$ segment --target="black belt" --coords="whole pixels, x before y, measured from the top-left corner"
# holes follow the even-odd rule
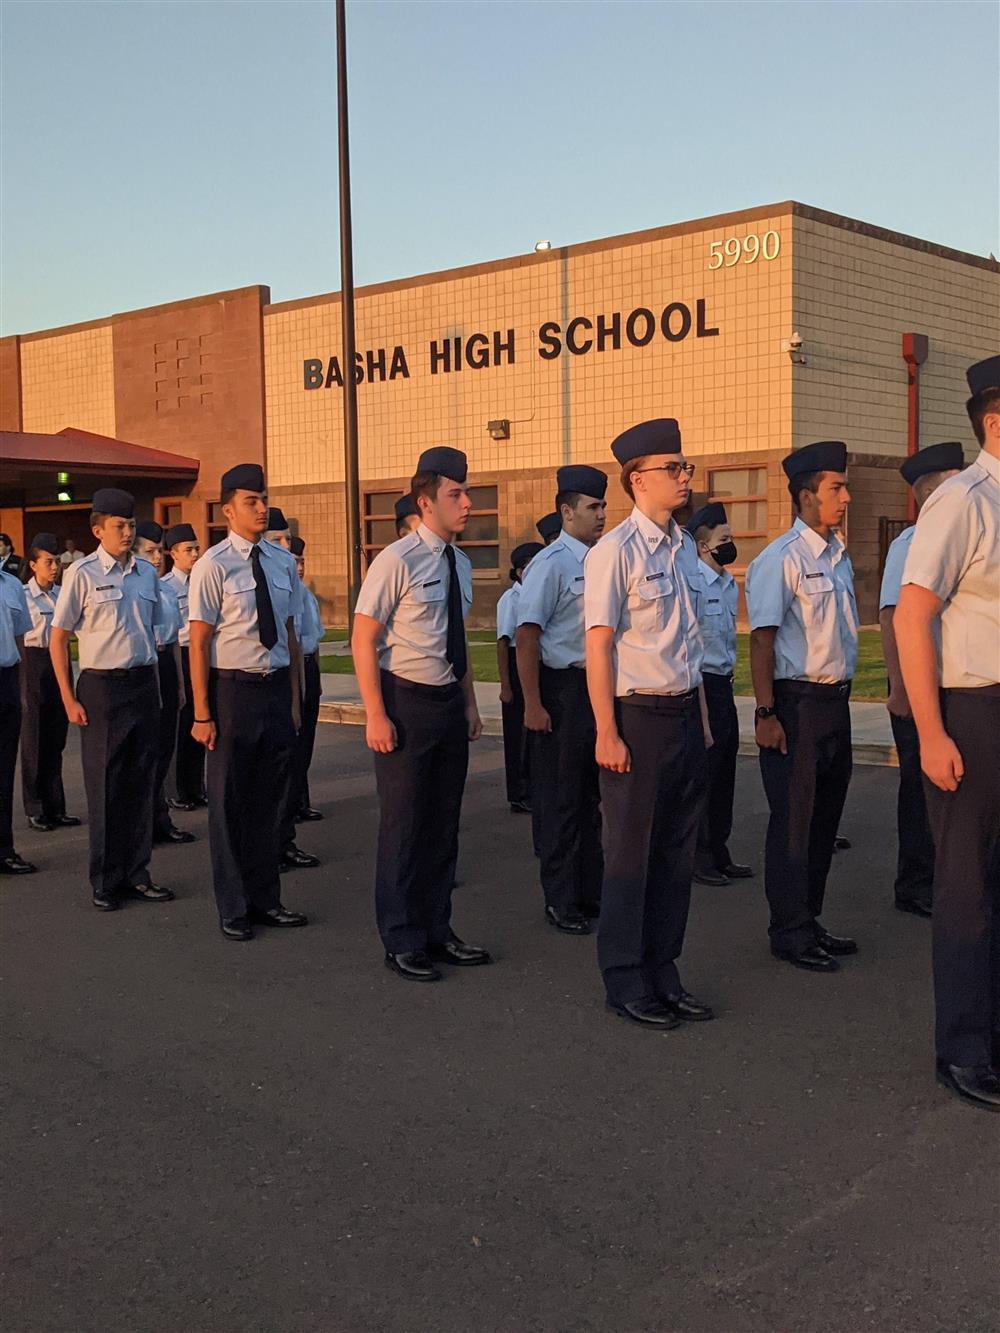
[[[286,677],[290,668],[286,667],[265,671],[211,668],[210,675],[220,679],[233,680],[249,683],[262,683]]]
[[[48,647],[41,647],[32,645],[25,646],[25,654],[43,654],[47,657],[50,655]]]
[[[175,643],[156,648],[158,656],[170,653],[172,654]]]
[[[122,678],[133,677],[140,673],[151,673],[155,671],[155,664],[149,664],[129,668],[103,669],[85,668],[81,670],[81,675],[85,674],[100,678]]]
[[[943,687],[943,693],[949,696],[956,695],[972,697],[978,697],[995,698],[1000,697],[1000,683],[977,687]]]
[[[852,681],[847,681],[827,684],[809,681],[782,679],[774,680],[775,693],[783,693],[823,699],[845,699],[850,697]]]
[[[382,675],[387,677],[392,681],[394,686],[410,692],[443,699],[451,697],[462,689],[457,681],[442,685],[434,685],[411,681],[407,679],[390,672],[382,671]]]
[[[635,694],[618,697],[618,703],[636,705],[649,708],[686,708],[698,699],[698,689],[693,689],[681,694]]]
[[[303,661],[311,661],[317,657],[317,652],[314,652],[303,655]]]
[[[710,683],[732,683],[733,679],[733,672],[727,674],[711,673],[703,670],[703,680],[706,685]]]
[[[572,665],[565,668],[553,668],[541,663],[540,666],[541,671],[555,675],[564,675],[568,673],[575,673],[579,675],[585,675],[585,668]]]

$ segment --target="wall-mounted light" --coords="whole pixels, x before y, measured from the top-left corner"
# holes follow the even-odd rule
[[[68,472],[62,471],[57,472],[57,483],[62,486],[68,484],[70,479]]]
[[[551,250],[551,242],[548,240],[540,240],[535,243],[534,248],[534,252],[543,252]]]
[[[487,425],[487,431],[491,438],[495,440],[504,440],[510,438],[510,421],[507,419],[490,420]]]
[[[64,504],[74,503],[74,493],[72,489],[68,487],[62,486],[56,491],[56,497],[57,503]]]
[[[782,345],[782,350],[789,355],[790,360],[793,365],[803,365],[807,364],[806,358],[801,351],[803,344],[803,340],[801,335],[798,331],[794,331],[789,339],[783,340]]]

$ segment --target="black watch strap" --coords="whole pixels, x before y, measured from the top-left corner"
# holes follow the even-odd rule
[[[775,709],[773,705],[771,706],[760,706],[755,709],[755,720],[764,720],[775,715]]]

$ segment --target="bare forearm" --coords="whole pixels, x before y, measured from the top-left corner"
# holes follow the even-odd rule
[[[210,716],[209,693],[209,680],[210,646],[212,627],[205,622],[191,620],[189,643],[189,666],[191,681],[193,715],[195,719],[206,719]]]
[[[509,691],[511,687],[509,664],[509,641],[506,637],[502,637],[497,640],[497,657],[498,677],[501,689],[505,693]]]
[[[63,703],[74,700],[74,695],[69,653],[68,649],[70,636],[68,631],[53,627],[50,636],[49,652],[55,676]]]
[[[516,634],[516,655],[518,674],[526,706],[530,709],[540,709],[542,705],[539,680],[540,660],[539,644],[540,628],[534,625],[526,624],[519,627]]]
[[[610,630],[605,633],[603,629],[587,631],[585,643],[587,686],[598,734],[617,734],[617,725],[614,706],[614,688],[612,654],[612,636]]]
[[[475,692],[475,685],[471,657],[467,642],[466,647],[466,654],[468,665],[465,675],[461,683],[466,708],[478,708]]]
[[[894,627],[899,664],[911,711],[921,739],[939,736],[945,731],[940,710],[937,652],[933,632],[933,626],[941,604],[922,588],[908,585],[902,591],[894,619]]]
[[[384,716],[385,711],[382,693],[375,636],[359,626],[359,620],[356,616],[354,633],[352,637],[352,653],[359,690],[368,718]]]
[[[752,631],[750,638],[750,655],[751,679],[757,706],[768,707],[773,704],[774,692],[774,642],[777,629],[768,627]]]
[[[883,653],[889,684],[890,692],[895,693],[904,688],[894,624],[895,614],[895,607],[884,607],[879,614],[879,620]]]

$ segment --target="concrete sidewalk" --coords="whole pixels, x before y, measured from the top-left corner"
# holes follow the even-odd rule
[[[861,702],[850,704],[852,725],[854,759],[855,763],[899,767],[887,711],[882,703]],[[320,721],[363,726],[365,715],[354,676],[324,673]],[[475,688],[485,735],[496,736],[502,735],[498,684],[494,682],[477,682]],[[754,700],[748,696],[739,696],[736,701],[740,724],[740,753],[749,756],[758,754],[753,729]]]

